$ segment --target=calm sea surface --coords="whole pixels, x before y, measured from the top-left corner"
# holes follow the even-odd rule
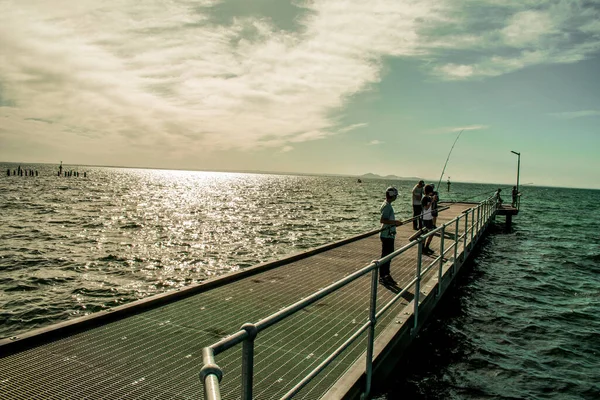
[[[79,177],[56,177],[57,165],[24,164],[20,167],[39,171],[37,177],[6,176],[6,169],[17,170],[18,164],[0,164],[0,337],[7,337],[169,290],[377,228],[384,188],[393,183],[401,190],[399,200],[394,204],[397,216],[408,218],[412,213],[408,195],[415,182],[367,180],[360,184],[353,178],[225,173],[64,166],[80,173]],[[600,191],[523,186],[522,208],[511,233],[496,228],[472,262],[472,269],[463,276],[418,339],[406,362],[398,366],[388,386],[374,396],[378,399],[414,398],[425,399],[599,399],[600,391],[600,220],[596,217]],[[454,183],[450,194],[442,187],[443,200],[480,200],[495,190],[497,186]],[[504,188],[508,201],[510,188]]]

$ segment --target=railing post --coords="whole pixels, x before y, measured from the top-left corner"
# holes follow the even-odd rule
[[[200,372],[200,379],[204,387],[204,400],[221,400],[219,382],[221,381],[223,373],[220,367],[215,364],[213,350],[212,348],[208,347],[203,349],[203,355],[204,365]]]
[[[463,262],[466,258],[467,254],[467,247],[468,229],[468,218],[469,210],[467,210],[467,212],[465,214],[465,230],[464,234],[463,253]]]
[[[242,387],[241,400],[251,400],[253,395],[252,393],[253,389],[253,372],[254,350],[254,341],[258,333],[256,325],[247,323],[240,328],[248,333],[248,337],[243,341],[242,356]]]
[[[440,259],[439,263],[438,280],[438,288],[437,297],[441,296],[442,284],[442,272],[444,256],[444,251],[445,231],[446,225],[442,225],[441,231],[440,246]]]
[[[480,204],[477,209],[477,238],[479,238],[481,227],[481,218],[480,214],[482,214],[481,211],[481,204]]]
[[[378,261],[374,261],[375,267],[372,272],[371,289],[371,294],[369,316],[370,325],[368,333],[368,337],[366,357],[366,380],[364,398],[367,399],[370,393],[372,378],[372,368],[373,354],[375,335],[376,316],[378,280],[379,265]]]
[[[459,222],[460,218],[456,218],[455,231],[455,235],[454,252],[453,273],[453,275],[456,271],[458,261],[457,257],[458,253],[459,230]]]
[[[469,248],[472,249],[473,247],[473,245],[474,233],[477,221],[476,220],[476,213],[474,208],[472,211],[471,224],[470,239]]]
[[[421,275],[422,259],[423,241],[422,237],[418,237],[418,252],[417,256],[416,277],[415,287],[414,306],[414,310],[413,314],[414,320],[413,328],[411,331],[412,336],[416,335],[417,331],[418,323],[418,312],[420,296],[420,287]]]

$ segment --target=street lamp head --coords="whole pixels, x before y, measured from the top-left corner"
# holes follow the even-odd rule
[[[520,156],[520,153],[513,151],[510,152]]]

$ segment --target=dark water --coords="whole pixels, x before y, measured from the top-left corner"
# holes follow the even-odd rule
[[[399,200],[395,203],[396,215],[407,218],[411,213],[409,194],[414,182],[365,180],[360,185],[354,178],[220,173],[65,166],[80,172],[80,177],[56,177],[56,165],[21,165],[39,171],[39,177],[6,176],[6,168],[17,169],[17,164],[0,164],[0,279],[0,337],[6,337],[141,298],[377,228],[378,210],[385,188],[392,183],[400,189]],[[600,201],[600,191],[524,187],[523,207],[510,234],[499,230],[491,234],[457,289],[448,296],[426,330],[422,332],[408,361],[399,366],[388,386],[377,393],[376,398],[471,399],[494,398],[527,399],[600,399],[600,222],[593,216]],[[449,195],[444,189],[441,196],[451,200],[479,200],[495,190],[496,185],[456,184]]]
[[[472,264],[472,270],[462,277],[456,289],[449,294],[427,328],[420,334],[415,347],[405,362],[398,366],[387,388],[379,393],[378,399],[413,398],[424,399],[600,399],[600,223],[594,210],[600,202],[600,191],[526,187],[521,212],[513,221],[513,232],[505,233],[499,227],[487,238]]]

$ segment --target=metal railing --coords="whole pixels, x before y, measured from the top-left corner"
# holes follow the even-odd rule
[[[245,323],[238,332],[210,346],[203,349],[203,366],[200,372],[200,378],[204,385],[204,395],[206,400],[220,400],[220,382],[224,373],[214,360],[217,355],[237,345],[242,343],[242,378],[240,399],[245,400],[252,400],[253,392],[254,342],[260,332],[272,326],[365,275],[371,273],[370,305],[367,321],[363,324],[344,342],[285,394],[281,399],[290,399],[295,395],[342,353],[365,332],[368,331],[365,372],[366,377],[363,398],[368,397],[371,387],[373,368],[373,351],[375,340],[375,327],[379,319],[414,286],[414,312],[412,335],[416,334],[419,322],[418,315],[419,311],[421,279],[437,265],[438,289],[436,296],[442,295],[442,285],[443,267],[446,262],[452,261],[452,275],[457,271],[459,244],[463,243],[463,258],[461,264],[472,250],[473,239],[477,240],[495,214],[497,207],[497,199],[492,196],[450,221],[435,229],[430,231],[383,258],[373,261],[367,266],[295,303],[253,324]],[[378,267],[416,246],[418,247],[415,277],[377,312]],[[430,235],[440,235],[439,255],[427,266],[423,267],[423,243]],[[447,246],[446,233],[454,230],[451,244]],[[459,226],[464,223],[464,233],[459,236]],[[448,259],[445,255],[453,253],[453,259]]]

